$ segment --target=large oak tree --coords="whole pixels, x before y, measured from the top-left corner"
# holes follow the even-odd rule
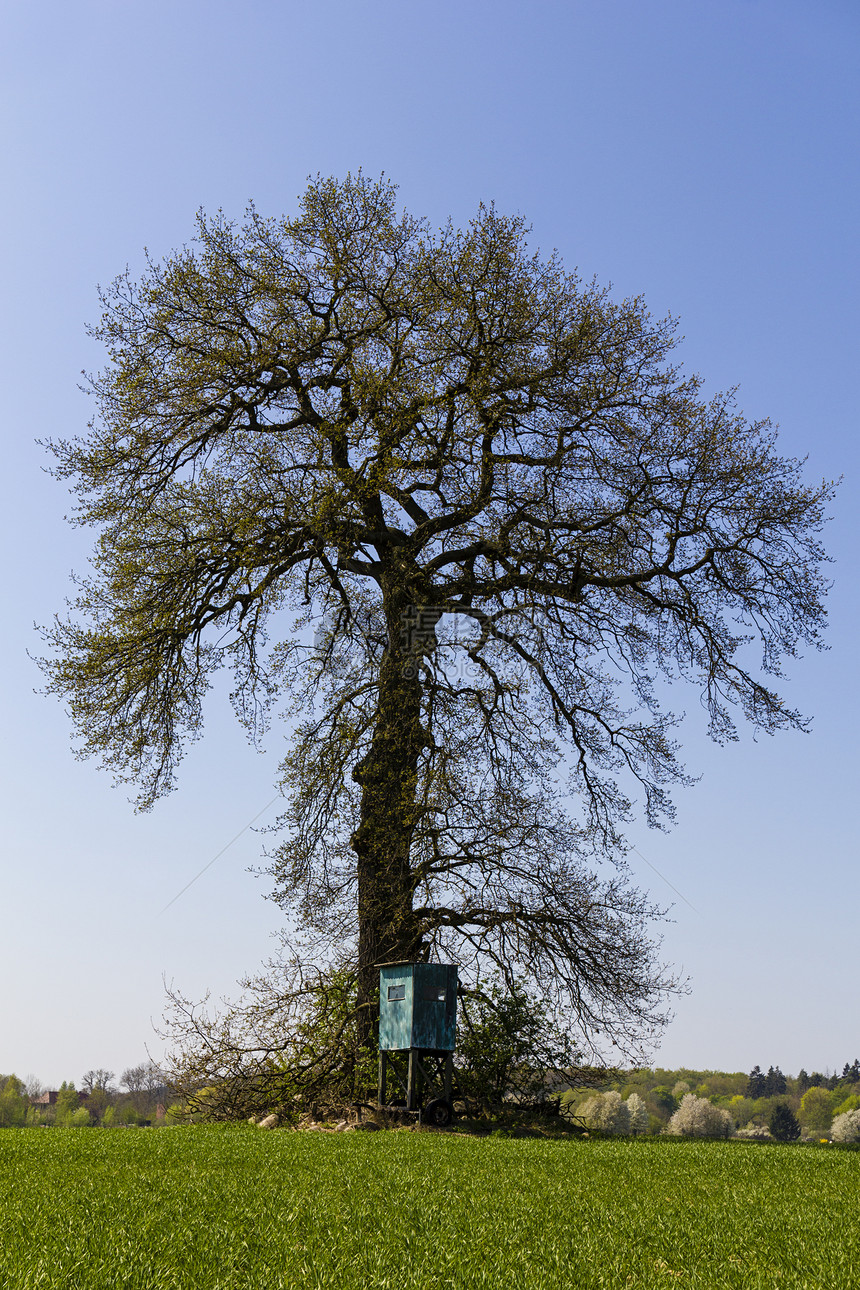
[[[829,488],[804,484],[798,462],[779,458],[769,422],[747,423],[729,395],[703,399],[700,381],[672,364],[675,324],[565,272],[559,259],[530,254],[524,224],[483,206],[466,229],[433,228],[396,208],[394,187],[361,176],[312,182],[294,219],[264,219],[252,208],[244,225],[200,216],[195,245],[111,286],[95,334],[108,346],[109,366],[91,381],[98,411],[85,438],[53,443],[58,472],[78,492],[78,522],[99,529],[93,564],[67,619],[54,624],[49,689],[66,699],[87,753],[140,785],[143,806],[170,788],[184,740],[200,733],[204,696],[216,669],[232,664],[236,710],[256,738],[273,704],[291,708],[297,723],[283,771],[283,839],[271,860],[279,899],[336,965],[357,973],[360,1002],[370,999],[379,961],[450,955],[468,976],[493,964],[563,991],[582,1027],[629,1037],[660,1021],[668,979],[655,957],[647,905],[618,868],[600,878],[600,859],[622,854],[621,827],[636,796],[654,823],[671,811],[666,787],[683,778],[661,697],[681,677],[700,688],[716,739],[733,738],[733,709],[767,732],[803,724],[772,688],[783,660],[817,638],[823,622],[820,529]]]

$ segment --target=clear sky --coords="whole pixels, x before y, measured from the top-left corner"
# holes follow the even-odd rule
[[[482,199],[532,222],[534,244],[627,295],[643,293],[653,312],[680,315],[685,366],[702,373],[710,390],[738,385],[745,414],[779,421],[785,455],[807,456],[810,480],[844,475],[827,541],[834,560],[829,653],[797,662],[785,690],[790,702],[815,716],[813,732],[714,749],[705,738],[697,694],[680,695],[688,768],[701,782],[678,795],[678,824],[669,836],[635,826],[634,874],[656,899],[675,903],[663,950],[692,980],[654,1062],[747,1070],[754,1064],[825,1069],[860,1055],[857,929],[860,898],[856,843],[858,438],[858,151],[860,16],[855,0],[531,0],[326,0],[246,0],[240,7],[220,0],[79,0],[75,5],[7,0],[2,16],[2,377],[3,675],[0,1071],[33,1072],[51,1086],[98,1066],[121,1070],[160,1050],[150,1025],[162,1013],[163,975],[191,994],[223,995],[270,953],[279,917],[253,867],[265,840],[246,831],[166,913],[162,907],[270,801],[285,734],[276,728],[264,754],[248,749],[221,693],[213,695],[208,732],[187,758],[178,791],[147,816],[138,816],[102,770],[73,760],[68,722],[58,704],[37,696],[34,624],[61,608],[71,569],[84,569],[91,538],[63,524],[67,495],[47,474],[37,438],[82,432],[91,411],[78,374],[102,360],[83,328],[99,314],[95,286],[189,241],[198,207],[240,217],[249,198],[267,215],[293,211],[308,174],[387,173],[412,212],[464,223]]]

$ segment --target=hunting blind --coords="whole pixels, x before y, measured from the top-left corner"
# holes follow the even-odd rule
[[[423,1089],[441,1085],[442,1097],[433,1097],[424,1108],[424,1116],[429,1122],[444,1125],[451,1121],[451,1094],[456,1027],[457,967],[445,964],[399,962],[380,965],[379,1085],[378,1100],[381,1107],[386,1103],[389,1078],[402,1089],[408,1111],[419,1110]]]

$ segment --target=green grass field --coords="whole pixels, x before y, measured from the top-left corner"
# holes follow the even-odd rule
[[[260,1131],[247,1126],[195,1126],[156,1130],[5,1130],[0,1135],[0,1284],[4,1290],[223,1290],[286,1287],[500,1287],[823,1287],[860,1287],[860,1153],[793,1146],[663,1140],[531,1140],[401,1132],[327,1135]]]

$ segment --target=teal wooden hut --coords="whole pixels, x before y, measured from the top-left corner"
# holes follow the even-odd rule
[[[450,1123],[452,1112],[453,1053],[456,1041],[456,1001],[458,973],[455,965],[420,962],[399,962],[380,965],[379,1085],[378,1100],[380,1107],[386,1104],[389,1085],[401,1087],[407,1110],[420,1112],[423,1094],[435,1087],[443,1096],[432,1096],[424,1108],[425,1119],[440,1126]]]
[[[380,969],[380,1017],[379,1040],[380,1049],[386,1051],[406,1051],[413,1048],[430,1051],[453,1051],[455,1047],[456,1017],[457,966],[443,964],[406,962],[382,965]]]

